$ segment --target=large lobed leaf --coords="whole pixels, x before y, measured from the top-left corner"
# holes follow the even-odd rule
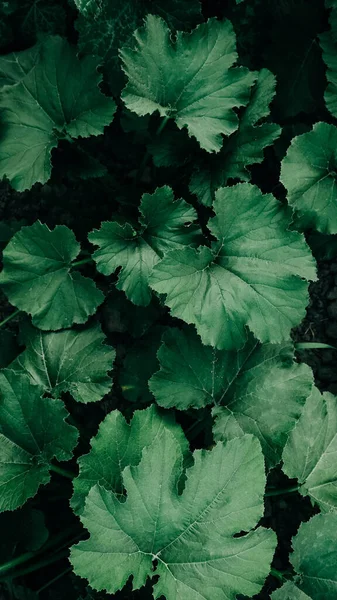
[[[20,506],[29,498],[35,495],[40,485],[48,483],[50,477],[49,473],[50,463],[53,458],[63,461],[71,459],[73,450],[77,442],[78,431],[64,420],[68,415],[63,403],[58,399],[42,398],[43,388],[37,385],[31,385],[28,376],[7,369],[0,373],[0,511],[9,510],[14,510]]]
[[[150,286],[160,294],[166,294],[166,302],[174,316],[195,325],[203,342],[219,349],[236,349],[242,347],[247,339],[247,326],[261,342],[277,343],[289,338],[291,328],[298,324],[304,316],[308,297],[308,284],[304,279],[316,279],[314,261],[302,235],[288,229],[289,219],[283,207],[271,194],[263,195],[258,188],[249,184],[239,184],[229,188],[222,188],[217,191],[214,206],[216,216],[211,219],[208,226],[216,240],[210,248],[202,246],[197,250],[190,248],[170,251],[154,268],[150,278]]]
[[[90,538],[74,547],[71,553],[71,561],[76,574],[87,578],[92,588],[114,593],[124,586],[129,577],[133,574],[133,590],[144,585],[148,577],[160,576],[153,588],[154,599],[163,596],[168,600],[194,600],[198,598],[206,600],[234,600],[239,592],[249,596],[258,593],[268,572],[275,546],[275,536],[272,531],[261,528],[254,529],[263,512],[263,493],[265,482],[263,458],[258,441],[251,436],[233,440],[226,445],[219,443],[210,451],[194,451],[194,465],[188,470],[185,488],[180,496],[176,491],[182,475],[182,452],[180,444],[169,431],[165,430],[162,437],[144,450],[138,466],[126,467],[122,475],[127,494],[126,502],[120,502],[115,494],[98,486],[91,488],[81,520],[90,533]],[[245,535],[234,537],[242,531],[250,532]],[[242,577],[242,564],[245,570]]]
[[[89,56],[79,60],[74,49],[66,40],[52,35],[39,44],[37,48],[18,54],[11,55],[0,62],[2,79],[13,84],[3,89],[0,101],[1,127],[0,164],[0,175],[8,178],[15,189],[21,191],[31,188],[35,182],[45,183],[49,179],[51,172],[51,150],[56,147],[60,138],[76,138],[102,134],[105,126],[112,121],[116,106],[113,100],[103,95],[98,88],[101,78],[97,70],[97,60]]]
[[[104,296],[96,287],[92,280],[83,276],[77,271],[71,271],[72,264],[80,252],[80,245],[77,241],[72,231],[65,226],[58,225],[52,231],[44,224],[38,221],[31,226],[24,227],[14,235],[3,252],[3,270],[0,276],[0,285],[12,304],[18,308],[31,314],[34,325],[44,330],[54,330],[69,327],[74,323],[80,324],[86,322],[89,316],[94,313],[99,305],[103,302]]]
[[[282,345],[260,344],[251,337],[242,350],[236,351],[217,350],[202,344],[199,337],[192,328],[186,328],[182,331],[171,328],[163,335],[163,343],[158,353],[160,370],[152,376],[149,386],[159,405],[166,408],[175,407],[181,410],[186,410],[190,407],[201,408],[209,404],[214,406],[212,413],[215,419],[213,430],[215,441],[225,441],[250,432],[258,437],[262,446],[268,466],[274,465],[281,460],[282,451],[290,431],[294,426],[301,413],[302,406],[310,394],[313,383],[313,377],[308,365],[295,363],[293,347],[289,342]]]
[[[190,33],[177,32],[175,43],[171,40],[169,28],[162,19],[153,15],[148,15],[144,27],[137,30],[134,35],[135,39],[133,46],[124,47],[121,52],[123,67],[129,81],[122,94],[122,98],[127,107],[141,116],[159,111],[160,117],[173,118],[179,128],[187,127],[189,134],[197,139],[201,147],[210,152],[219,151],[222,145],[222,134],[229,135],[238,128],[238,118],[233,109],[247,104],[252,86],[257,76],[244,68],[232,68],[237,58],[235,33],[229,21],[220,22],[214,19],[200,25]]]

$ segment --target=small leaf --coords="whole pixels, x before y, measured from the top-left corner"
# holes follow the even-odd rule
[[[335,600],[337,593],[337,573],[336,569],[337,557],[336,535],[337,523],[337,514],[326,514],[324,515],[316,515],[300,526],[298,533],[293,540],[293,547],[294,551],[290,558],[295,570],[299,576],[297,584],[300,589],[305,593],[309,595],[312,600]]]
[[[11,365],[12,370],[22,370],[30,377],[32,384],[37,384],[56,398],[60,398],[63,392],[70,392],[76,401],[85,403],[99,401],[110,391],[112,384],[111,378],[107,374],[112,368],[116,353],[110,346],[103,344],[105,338],[99,326],[95,325],[81,331],[71,330],[47,333],[31,328],[25,333],[24,338],[26,349]]]
[[[262,162],[264,158],[264,149],[269,146],[280,136],[281,128],[273,123],[261,123],[261,120],[269,116],[270,111],[269,106],[275,94],[276,79],[274,75],[266,69],[262,69],[252,90],[248,105],[243,111],[239,121],[239,129],[225,141],[223,147],[216,158],[212,157],[207,162],[204,157],[202,162],[192,175],[190,186],[190,191],[195,194],[200,202],[207,206],[211,206],[214,200],[214,194],[217,189],[225,185],[229,179],[238,179],[248,182],[251,178],[248,167]],[[205,163],[209,166],[205,170]]]
[[[65,40],[56,36],[47,38],[39,44],[37,51],[30,54],[25,51],[24,57],[18,59],[16,54],[3,59],[9,66],[15,61],[20,62],[15,71],[11,68],[9,76],[17,79],[18,83],[4,88],[0,100],[1,126],[0,167],[0,175],[8,178],[15,190],[21,191],[31,188],[36,182],[45,183],[51,175],[51,150],[57,146],[59,138],[76,138],[102,134],[105,126],[112,121],[116,106],[113,100],[103,95],[98,88],[101,78],[97,71],[97,61],[94,57],[77,58],[76,50]],[[23,67],[28,72],[20,79],[19,74]]]
[[[321,395],[316,387],[307,400],[300,418],[295,427],[291,433],[283,452],[283,471],[291,478],[297,478],[301,486],[299,491],[304,495],[309,495],[313,502],[318,504],[322,512],[337,511],[337,410],[335,397],[328,393]]]
[[[209,221],[209,229],[217,241],[209,248],[202,245],[198,250],[186,248],[169,252],[154,268],[150,278],[150,285],[157,293],[166,294],[166,303],[171,309],[171,315],[195,325],[203,342],[219,349],[237,349],[243,346],[247,337],[247,326],[261,342],[277,343],[289,338],[291,328],[300,323],[305,314],[305,308],[308,301],[308,285],[302,278],[316,279],[315,263],[302,235],[288,230],[289,218],[283,207],[271,194],[263,195],[257,187],[249,184],[240,184],[217,190],[214,206],[216,216]]]
[[[68,414],[62,401],[49,398],[42,398],[43,388],[39,386],[31,385],[28,376],[16,373],[8,369],[0,372],[0,511],[14,510],[24,504],[28,498],[35,496],[40,485],[48,483],[50,478],[49,471],[49,465],[53,457],[62,462],[71,459],[73,449],[77,443],[78,433],[76,429],[64,421]]]
[[[175,200],[172,189],[166,186],[157,189],[153,194],[144,194],[141,199],[138,231],[130,223],[107,222],[103,223],[100,230],[95,230],[89,234],[89,241],[100,248],[92,254],[98,270],[105,275],[110,275],[119,267],[121,267],[116,287],[124,291],[128,299],[138,306],[147,306],[151,300],[151,291],[149,287],[149,276],[153,267],[168,250],[179,248],[189,245],[194,246],[200,241],[201,235],[199,227],[190,223],[196,220],[197,214],[194,208],[181,199]]]
[[[56,226],[54,230],[50,230],[46,225],[38,221],[31,226],[24,227],[13,236],[3,253],[3,270],[0,276],[0,284],[11,303],[18,308],[31,314],[34,325],[44,330],[54,330],[69,327],[74,323],[84,323],[103,301],[104,296],[96,287],[92,280],[84,277],[77,271],[71,271],[72,262],[76,259],[80,251],[80,246],[71,230],[64,226]]]
[[[71,560],[75,573],[88,579],[90,587],[113,594],[124,586],[129,577],[133,575],[133,590],[144,585],[148,577],[159,576],[153,587],[153,598],[164,597],[168,600],[194,600],[198,598],[206,600],[235,600],[238,593],[250,596],[259,592],[268,573],[275,546],[275,534],[270,530],[255,528],[263,512],[263,495],[265,480],[263,458],[258,441],[251,436],[233,440],[226,445],[219,443],[210,451],[198,450],[194,452],[194,464],[187,472],[187,478],[183,494],[177,495],[177,486],[183,472],[181,447],[170,431],[165,430],[162,437],[144,450],[139,465],[128,467],[123,471],[123,482],[127,492],[126,502],[120,502],[112,492],[98,486],[90,490],[82,520],[91,537],[72,548]],[[250,533],[238,537],[233,535],[242,531]],[[242,577],[242,564],[246,568]]]
[[[283,158],[280,178],[288,192],[288,202],[298,213],[303,227],[309,228],[313,227],[325,234],[337,233],[337,189],[336,185],[337,171],[337,127],[321,122],[314,125],[312,131],[296,137],[292,141],[285,158]]]
[[[135,411],[130,424],[126,422],[122,414],[116,410],[107,415],[100,425],[98,433],[91,441],[91,449],[89,453],[79,458],[79,475],[74,481],[74,492],[71,502],[72,507],[76,514],[82,514],[86,498],[91,488],[97,484],[119,495],[123,494],[122,472],[127,465],[137,465],[141,459],[143,449],[149,446],[155,440],[161,440],[166,429],[170,430],[180,446],[185,457],[189,454],[187,441],[183,434],[181,427],[175,423],[174,419],[169,413],[163,414],[153,405],[146,409]]]
[[[214,19],[200,25],[190,33],[177,32],[175,44],[171,41],[170,32],[165,22],[159,17],[148,15],[144,27],[137,30],[134,35],[135,39],[133,46],[123,48],[120,52],[124,69],[129,81],[123,92],[122,97],[127,108],[141,116],[159,111],[161,117],[174,118],[179,129],[187,127],[189,134],[197,139],[201,147],[210,152],[219,151],[222,145],[222,134],[229,135],[238,128],[238,118],[233,109],[247,104],[251,87],[255,80],[255,75],[244,68],[231,68],[237,59],[235,35],[230,21],[221,22]]]

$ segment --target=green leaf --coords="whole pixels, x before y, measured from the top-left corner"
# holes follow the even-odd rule
[[[283,207],[271,194],[263,195],[257,187],[246,183],[217,190],[214,205],[216,216],[209,221],[209,229],[217,241],[210,247],[201,247],[197,250],[189,248],[169,252],[154,268],[150,278],[150,285],[157,293],[166,294],[166,303],[171,309],[171,315],[195,325],[203,342],[219,349],[237,349],[244,345],[247,335],[247,326],[261,342],[277,343],[289,338],[291,328],[300,323],[305,314],[305,308],[308,301],[307,284],[302,278],[316,279],[314,261],[302,235],[288,229],[289,219]]]
[[[125,502],[121,503],[113,493],[95,485],[89,494],[82,520],[90,535],[89,539],[72,548],[71,560],[75,573],[88,579],[91,588],[114,593],[124,586],[130,575],[133,575],[133,590],[144,585],[148,577],[160,576],[153,588],[154,599],[164,596],[167,600],[194,600],[198,598],[206,600],[234,600],[239,592],[250,596],[259,592],[268,573],[275,546],[275,536],[272,531],[261,528],[254,529],[263,512],[263,496],[265,477],[262,453],[257,440],[250,436],[233,440],[226,445],[220,443],[210,451],[200,450],[194,452],[194,464],[187,472],[187,481],[182,495],[177,495],[177,485],[183,473],[181,447],[169,431],[165,430],[162,437],[144,450],[139,465],[126,468],[123,473],[123,482],[128,494]],[[232,537],[242,531],[250,533],[237,537]],[[244,578],[241,570],[244,563]]]
[[[328,393],[321,395],[317,388],[314,388],[303,409],[302,415],[291,433],[283,452],[283,470],[289,477],[298,479],[301,486],[299,491],[304,495],[309,495],[312,501],[318,504],[322,512],[326,512],[337,509],[337,410],[335,397]]]
[[[0,56],[0,86],[16,84],[21,81],[31,70],[36,64],[39,59],[41,49],[40,44],[35,44],[37,45],[20,52],[15,52],[5,55]]]
[[[2,537],[0,543],[0,559],[2,563],[9,560],[14,556],[27,551],[37,551],[44,545],[48,538],[48,530],[45,525],[44,515],[41,511],[33,509],[27,504],[14,512],[7,512],[0,514],[0,525],[2,533]]]
[[[98,433],[91,441],[91,449],[89,453],[79,458],[79,475],[74,481],[74,492],[71,502],[72,507],[76,514],[81,514],[84,508],[85,500],[91,488],[97,484],[119,495],[123,495],[123,488],[122,473],[126,466],[139,464],[143,449],[151,445],[154,440],[162,440],[166,429],[172,433],[180,446],[185,457],[189,454],[187,441],[180,426],[175,423],[173,416],[169,413],[164,414],[153,405],[146,409],[135,411],[130,424],[128,424],[121,413],[116,410],[107,415],[100,425]]]
[[[99,401],[110,391],[112,384],[111,378],[107,374],[112,368],[116,353],[110,346],[103,344],[105,338],[99,325],[95,325],[81,331],[71,330],[47,333],[30,328],[23,337],[27,349],[12,363],[11,368],[16,371],[22,370],[29,376],[32,384],[37,384],[54,397],[59,399],[63,392],[70,392],[76,401],[85,403]]]
[[[61,401],[49,398],[42,398],[43,388],[31,384],[27,375],[16,373],[8,369],[0,372],[0,484],[1,488],[0,497],[0,511],[14,510],[22,505],[29,498],[35,496],[40,485],[48,483],[50,478],[49,471],[50,462],[54,458],[60,461],[69,460],[72,456],[72,451],[77,442],[78,434],[77,430],[64,421],[68,414]]]
[[[337,40],[333,35],[331,31],[323,33],[319,37],[323,55],[323,59],[327,67],[326,76],[328,83],[324,96],[326,106],[330,113],[335,117],[337,117],[337,58],[336,54],[337,48],[336,44]]]
[[[294,426],[301,413],[301,408],[311,391],[313,383],[313,377],[310,369],[307,365],[294,362],[294,351],[291,344],[277,345],[266,344],[262,346],[252,337],[241,351],[220,351],[207,346],[203,346],[200,339],[192,328],[186,328],[182,331],[173,328],[167,330],[163,336],[163,343],[158,353],[160,370],[152,376],[149,386],[159,405],[165,408],[175,407],[181,410],[204,407],[209,404],[214,405],[213,414],[215,421],[213,432],[216,441],[224,441],[250,432],[259,438],[269,466],[280,461],[283,449],[289,432]]]
[[[336,186],[337,168],[337,127],[321,122],[314,125],[312,131],[294,138],[282,163],[280,180],[288,191],[288,202],[298,213],[303,227],[309,228],[313,227],[325,234],[337,233],[337,190]]]
[[[101,0],[99,4],[96,0],[87,4],[87,9],[82,11],[75,24],[79,34],[79,40],[78,44],[80,51],[86,54],[93,54],[103,59],[106,69],[106,73],[111,90],[118,95],[125,82],[118,56],[118,49],[128,41],[135,29],[142,24],[145,17],[149,12],[162,16],[173,29],[188,29],[201,21],[200,1],[196,0],[145,0],[136,3],[132,0]]]
[[[135,32],[135,41],[133,47],[124,47],[121,52],[123,67],[129,81],[123,92],[122,97],[127,107],[141,116],[159,111],[161,117],[174,118],[179,129],[187,127],[189,134],[197,139],[201,147],[210,152],[219,151],[222,145],[222,134],[229,135],[238,128],[238,118],[233,109],[247,104],[251,87],[255,80],[255,75],[244,68],[231,68],[237,59],[235,35],[230,21],[222,22],[212,19],[187,34],[178,31],[175,43],[171,41],[169,29],[161,18],[148,14],[144,27]]]
[[[3,252],[3,270],[0,276],[0,284],[11,303],[18,308],[31,314],[34,325],[44,330],[59,329],[69,327],[74,323],[83,323],[87,321],[89,315],[93,314],[104,299],[103,295],[96,287],[92,280],[84,277],[77,271],[71,271],[72,263],[80,253],[80,246],[71,230],[64,226],[56,226],[54,230],[50,230],[46,225],[38,221],[31,226],[24,227],[17,233],[13,237]]]
[[[153,401],[153,397],[149,389],[148,384],[150,378],[158,367],[157,353],[160,343],[163,328],[159,326],[151,328],[149,332],[140,339],[135,341],[132,346],[128,348],[119,375],[119,384],[126,399],[131,402],[140,402],[144,403]]]
[[[158,189],[152,194],[144,194],[141,198],[139,223],[137,230],[130,223],[107,222],[103,223],[100,230],[95,230],[89,234],[89,241],[100,248],[92,254],[98,270],[105,275],[111,275],[117,268],[121,267],[116,287],[124,291],[128,299],[138,306],[147,306],[151,300],[151,291],[149,287],[149,276],[153,267],[167,251],[188,245],[195,246],[201,240],[199,226],[190,224],[197,219],[197,214],[194,208],[181,199],[175,200],[172,189],[168,185]]]
[[[249,182],[251,176],[247,167],[262,162],[264,158],[264,149],[269,146],[280,136],[281,128],[273,123],[261,123],[261,120],[269,116],[270,111],[269,106],[275,94],[276,79],[274,75],[266,69],[262,69],[259,73],[256,83],[252,89],[250,99],[240,118],[238,130],[227,140],[216,158],[212,157],[212,161],[208,160],[209,166],[205,170],[205,158],[201,163],[200,167],[194,171],[190,184],[190,191],[195,194],[200,202],[207,206],[211,206],[214,200],[214,192],[220,187],[224,186],[231,178]]]
[[[337,557],[336,532],[337,524],[337,514],[327,514],[325,515],[316,515],[307,522],[301,525],[298,533],[292,543],[294,551],[291,557],[291,561],[296,571],[299,575],[297,585],[304,592],[309,595],[312,600],[335,600],[337,592],[337,573],[336,569]]]
[[[293,583],[293,582],[289,581],[284,584],[281,588],[272,593],[271,598],[273,600],[312,600],[303,592]]]
[[[86,137],[102,134],[105,126],[111,122],[116,108],[114,101],[103,95],[98,88],[101,78],[97,71],[97,60],[92,57],[86,57],[80,61],[76,55],[76,50],[64,40],[56,36],[47,38],[39,46],[34,66],[30,62],[25,76],[15,84],[3,89],[0,101],[2,143],[0,149],[0,175],[8,178],[15,190],[21,191],[31,188],[35,182],[45,183],[49,179],[51,172],[51,150],[57,146],[59,139]],[[21,70],[26,61],[26,53],[23,58],[18,59],[21,65],[16,70]],[[16,55],[10,55],[6,60],[9,65],[16,60]],[[18,74],[11,69],[10,76],[18,78]]]

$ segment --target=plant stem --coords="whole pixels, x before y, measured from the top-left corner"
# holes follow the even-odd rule
[[[15,572],[0,579],[0,581],[11,578],[12,579],[24,576],[31,573],[60,560],[68,556],[69,551],[68,549],[43,559],[36,563],[33,563],[32,565]]]
[[[295,486],[293,487],[281,489],[278,489],[266,491],[265,496],[274,496],[283,495],[296,492],[301,488],[299,486]]]
[[[18,309],[17,309],[10,315],[0,322],[0,328],[8,322],[17,316],[21,311]]]
[[[283,574],[279,571],[277,569],[271,568],[270,573],[272,575],[280,580],[280,581],[284,582],[285,578]]]
[[[39,594],[46,589],[51,585],[68,573],[72,571],[72,567],[68,567],[62,571],[56,576],[52,579],[50,580],[36,591],[36,594]]]
[[[73,480],[76,476],[75,474],[69,471],[51,463],[49,466],[50,470],[54,471],[56,473],[69,479]]]
[[[332,349],[337,350],[337,348],[331,345],[325,343],[313,342],[303,342],[301,343],[295,343],[295,347],[297,350],[314,349]]]
[[[36,556],[37,552],[33,552],[31,551],[23,554],[7,562],[0,566],[0,577],[5,573],[12,570],[17,566],[23,563],[28,561],[35,556]]]
[[[159,126],[156,132],[156,135],[160,135],[162,131],[163,131],[166,126],[166,125],[168,122],[170,117],[168,116],[166,116],[162,121]]]
[[[71,265],[71,267],[77,267],[87,263],[92,262],[92,260],[91,256],[74,262]]]

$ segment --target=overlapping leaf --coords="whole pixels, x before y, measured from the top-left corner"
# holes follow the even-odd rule
[[[305,404],[301,417],[289,437],[283,453],[283,470],[291,478],[297,478],[301,484],[300,491],[303,495],[309,495],[313,502],[318,504],[322,512],[337,511],[337,409],[335,397],[328,393],[322,394],[315,388]]]
[[[85,403],[98,401],[111,389],[112,383],[111,379],[107,374],[112,368],[116,352],[109,346],[102,343],[106,340],[98,324],[88,328],[80,331],[70,330],[55,332],[44,332],[31,328],[24,335],[26,350],[12,363],[11,368],[17,371],[21,370],[29,376],[32,384],[37,384],[56,398],[60,397],[64,391],[70,392],[76,401]]]
[[[190,189],[198,198],[200,202],[207,206],[212,206],[215,190],[226,184],[229,179],[239,179],[243,181],[250,181],[250,173],[247,167],[263,161],[265,148],[273,143],[279,137],[281,130],[279,126],[273,123],[261,123],[261,120],[269,116],[270,111],[269,106],[275,93],[276,80],[274,75],[266,69],[262,69],[252,90],[249,102],[240,117],[238,130],[226,141],[218,156],[209,161],[209,169],[204,167],[206,161],[204,158],[199,168],[194,171],[190,184]]]
[[[258,188],[249,184],[239,184],[229,188],[222,188],[217,191],[214,206],[216,216],[209,221],[209,229],[217,240],[210,248],[203,246],[198,249],[186,248],[169,252],[154,268],[150,278],[151,287],[159,293],[166,294],[166,304],[170,307],[172,315],[195,325],[203,342],[219,349],[236,349],[242,347],[247,339],[247,326],[261,342],[277,343],[289,338],[291,328],[300,322],[304,315],[308,299],[306,279],[316,279],[314,262],[302,235],[288,230],[289,220],[283,207],[271,194],[263,196]]]
[[[71,230],[64,226],[56,226],[54,230],[50,230],[47,226],[38,221],[31,226],[24,227],[17,233],[13,237],[3,252],[3,270],[0,276],[0,284],[11,303],[18,308],[32,315],[33,324],[44,330],[54,330],[69,327],[74,323],[84,323],[103,301],[104,296],[96,287],[92,280],[84,277],[77,271],[71,271],[72,265],[80,251],[80,246]]]
[[[337,128],[326,123],[320,122],[314,125],[312,131],[294,138],[282,163],[281,174],[280,178],[288,192],[287,197],[290,205],[297,211],[303,225],[308,228],[314,227],[319,231],[326,234],[337,233],[337,188],[336,184],[337,172]]]
[[[61,461],[68,460],[72,457],[72,451],[77,441],[78,433],[76,429],[64,421],[68,414],[61,400],[42,398],[43,388],[37,385],[31,385],[28,376],[9,370],[4,370],[0,374],[0,511],[9,510],[14,510],[20,506],[29,498],[35,495],[40,485],[48,483],[50,478],[49,467],[51,460],[55,458]]]
[[[153,267],[167,251],[187,246],[196,246],[200,240],[200,230],[198,226],[190,223],[198,218],[194,208],[181,199],[175,200],[172,189],[165,186],[157,189],[153,194],[144,194],[141,201],[139,222],[137,230],[130,223],[107,222],[103,223],[100,230],[95,230],[89,234],[89,241],[100,247],[93,254],[98,270],[108,276],[121,266],[116,286],[125,292],[126,296],[136,305],[145,306],[151,302],[151,291],[149,287],[149,276]]]
[[[86,137],[103,133],[104,127],[111,122],[115,111],[115,104],[113,100],[103,95],[98,88],[101,77],[97,71],[97,60],[91,57],[78,60],[75,49],[64,40],[56,36],[46,38],[36,51],[26,52],[22,58],[12,55],[2,60],[2,69],[8,68],[8,77],[18,81],[15,85],[11,85],[2,91],[0,102],[1,125],[0,174],[7,177],[16,190],[21,191],[30,188],[37,182],[44,183],[49,179],[51,172],[51,150],[57,146],[59,139]],[[23,78],[20,74],[23,68],[26,72]],[[16,60],[19,64],[12,68]]]
[[[189,34],[178,32],[175,43],[171,42],[169,29],[162,19],[148,14],[144,27],[136,31],[134,46],[124,47],[121,52],[123,67],[129,81],[123,92],[122,97],[127,107],[141,116],[159,111],[161,117],[173,118],[179,128],[187,127],[189,134],[197,139],[201,147],[210,152],[219,151],[222,145],[221,134],[230,135],[238,128],[238,118],[233,109],[247,104],[252,86],[257,76],[244,68],[232,68],[237,58],[235,35],[230,21],[220,22],[214,19],[200,25]]]
[[[302,524],[297,535],[293,540],[293,553],[290,558],[296,572],[299,575],[297,583],[298,587],[313,600],[335,600],[337,592],[337,573],[336,569],[337,557],[336,532],[337,526],[337,514],[327,514],[325,515],[316,515],[307,522]]]
[[[180,426],[176,424],[171,414],[163,414],[153,405],[147,409],[135,412],[129,425],[118,410],[109,413],[100,426],[98,433],[91,441],[91,451],[78,460],[80,468],[78,477],[74,481],[74,493],[71,503],[74,510],[77,514],[82,513],[86,498],[91,488],[97,484],[119,495],[123,493],[122,473],[126,466],[137,465],[141,459],[143,449],[156,440],[160,443],[165,431],[169,430],[178,442],[185,457],[189,454],[187,441]]]
[[[171,328],[163,335],[163,343],[158,353],[160,370],[152,376],[149,386],[158,403],[165,408],[175,407],[181,410],[186,410],[190,407],[201,408],[209,404],[214,404],[213,415],[215,417],[214,432],[215,439],[224,441],[251,432],[259,438],[269,466],[279,462],[288,434],[301,414],[302,406],[309,395],[313,384],[312,373],[307,365],[294,362],[292,345],[288,343],[283,345],[260,344],[251,338],[241,351],[220,351],[207,346],[203,346],[200,339],[191,327],[181,331]]]
[[[284,584],[281,588],[272,593],[271,598],[273,600],[311,600],[307,594],[302,591],[292,582],[288,581],[288,582]]]
[[[91,588],[116,593],[133,574],[133,590],[144,585],[148,577],[160,576],[153,588],[154,599],[163,596],[168,600],[194,600],[198,597],[208,600],[234,600],[239,592],[249,596],[258,593],[268,572],[275,546],[275,537],[272,531],[261,528],[254,529],[263,512],[263,493],[265,482],[263,458],[258,441],[251,436],[233,440],[226,445],[219,443],[210,451],[194,451],[194,464],[187,472],[187,479],[182,495],[177,495],[177,486],[182,474],[182,453],[180,444],[169,431],[165,430],[162,437],[144,450],[139,465],[126,468],[123,473],[123,482],[127,492],[127,500],[121,503],[113,493],[97,485],[90,491],[81,520],[90,533],[90,538],[72,548],[71,560],[75,573],[88,579]],[[247,535],[234,536],[242,531],[249,531]],[[244,579],[242,575],[242,563],[245,567]]]

